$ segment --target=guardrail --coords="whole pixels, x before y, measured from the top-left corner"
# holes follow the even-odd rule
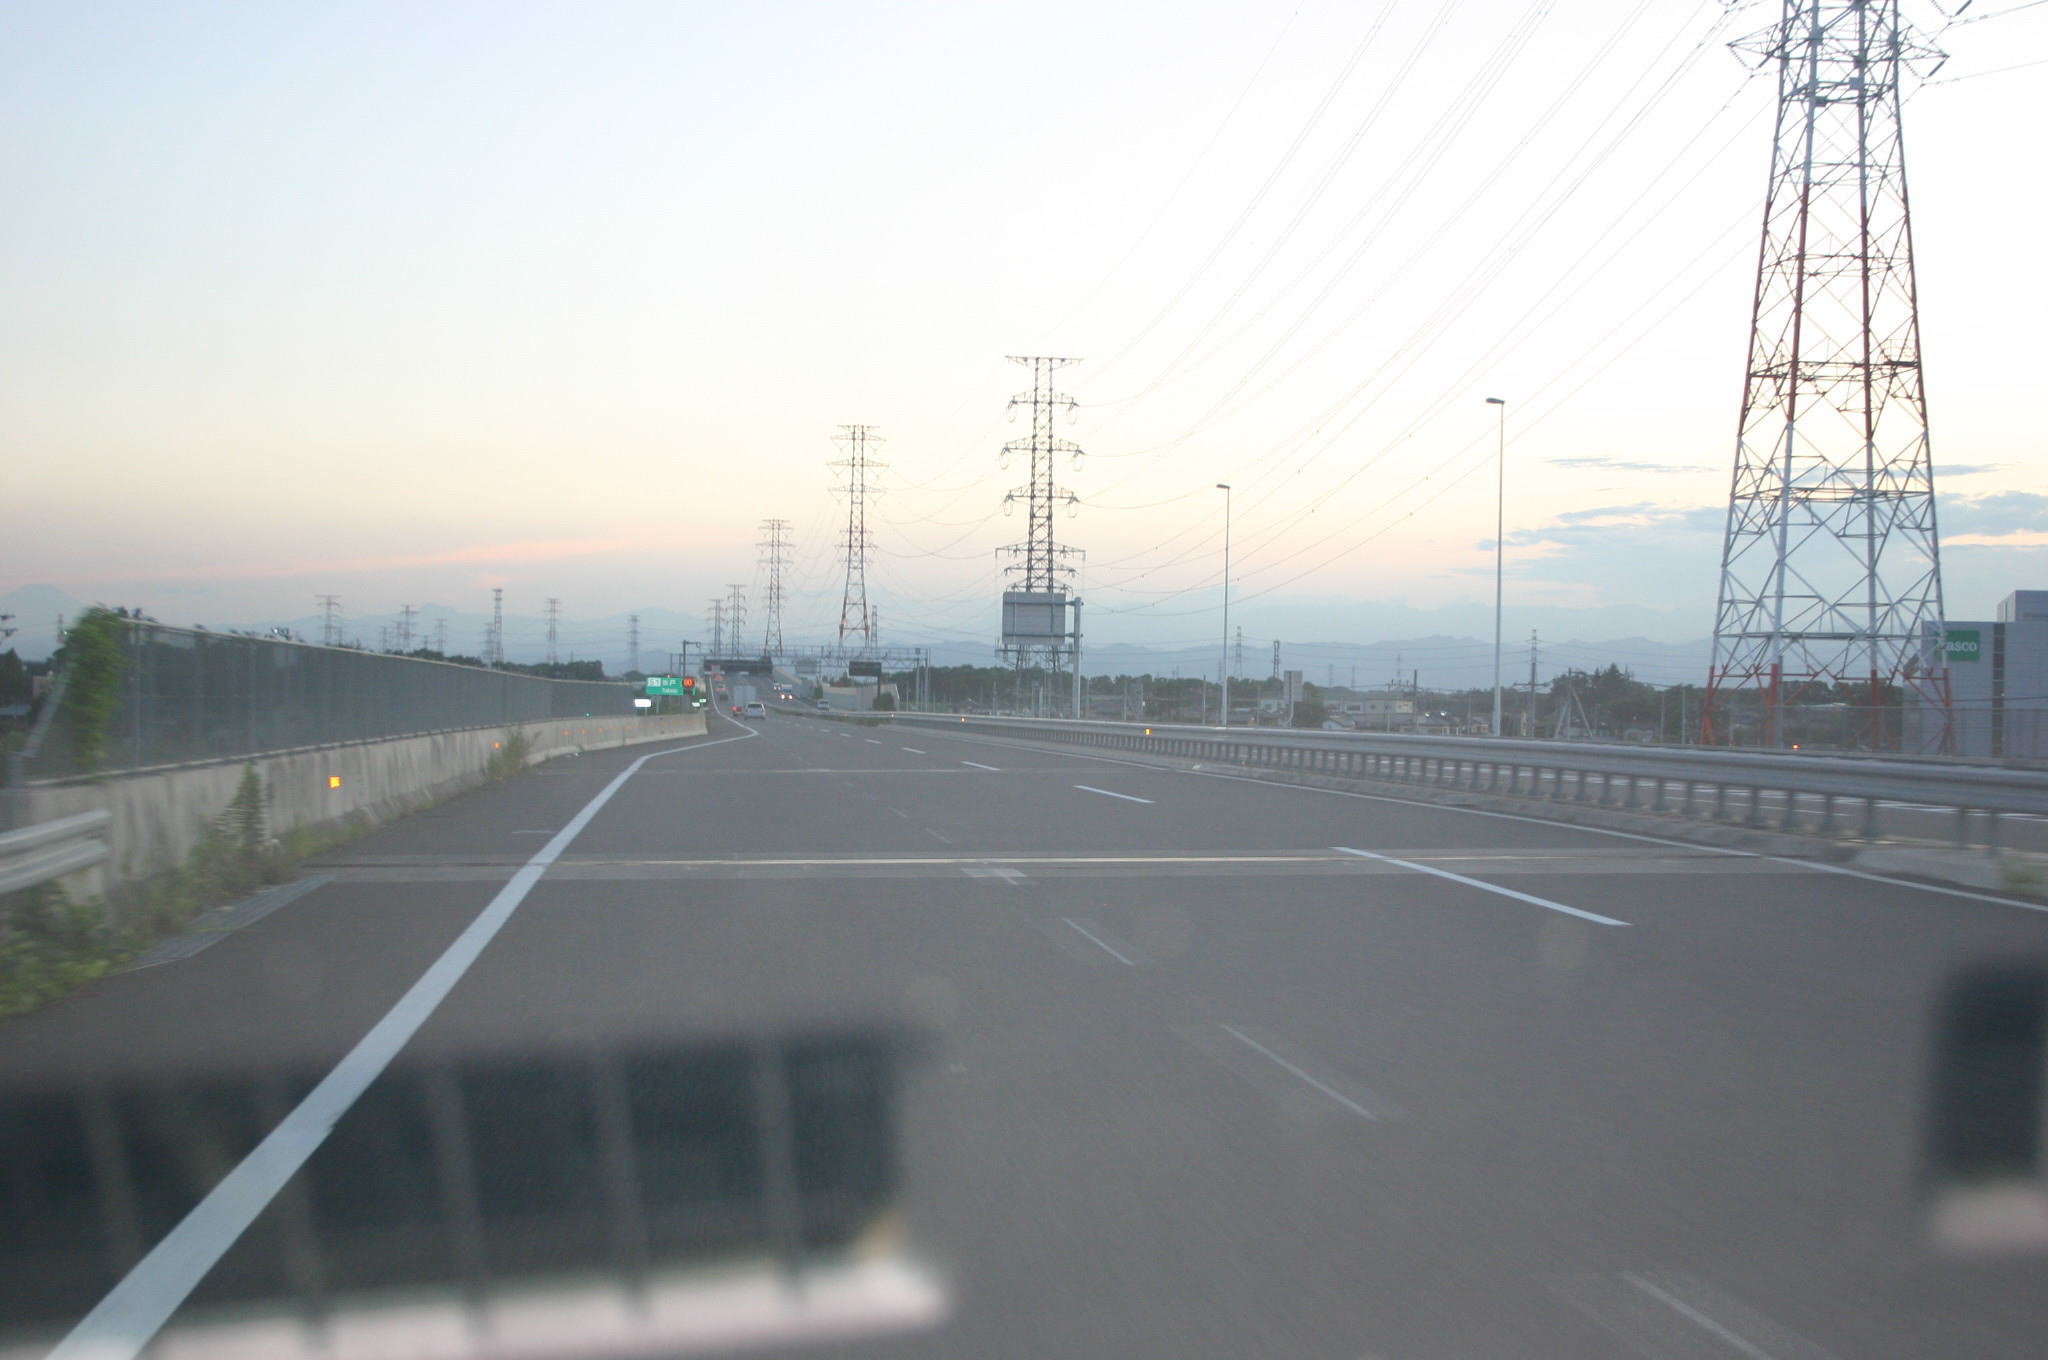
[[[104,834],[112,819],[104,810],[74,815],[0,834],[0,895],[39,886],[103,861],[109,853]]]
[[[1558,803],[1584,804],[1824,836],[1850,834],[1870,841],[1880,837],[1879,809],[1887,804],[1912,804],[1953,814],[1953,844],[1999,849],[2001,816],[2048,816],[2048,772],[1869,758],[1754,751],[1698,750],[1463,737],[1198,727],[1064,720],[896,714],[898,723],[938,723],[1012,737],[1342,778],[1387,781]]]

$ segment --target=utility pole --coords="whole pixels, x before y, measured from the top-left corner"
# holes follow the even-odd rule
[[[857,635],[867,649],[873,646],[873,622],[867,599],[866,576],[868,558],[872,544],[865,517],[869,475],[887,466],[869,457],[870,446],[883,442],[870,425],[854,424],[840,426],[841,433],[833,439],[845,449],[845,456],[828,466],[846,471],[847,482],[838,489],[846,498],[848,519],[839,547],[846,572],[837,640],[843,644],[850,635]]]
[[[401,653],[410,653],[414,648],[414,623],[417,611],[410,603],[401,605],[400,618],[397,630],[398,648]]]
[[[763,552],[759,564],[766,569],[765,620],[763,639],[763,654],[772,658],[783,654],[782,621],[784,597],[783,571],[788,562],[790,521],[779,518],[770,518],[761,522],[763,538],[756,546]]]
[[[1532,629],[1530,637],[1529,666],[1529,703],[1525,735],[1530,738],[1537,736],[1537,696],[1539,649],[1539,640],[1537,630]]]
[[[555,597],[548,597],[545,601],[546,633],[546,663],[551,666],[558,664],[557,636],[561,602]]]
[[[1704,743],[1733,740],[1732,693],[1756,690],[1763,706],[1762,745],[1786,743],[1785,710],[1810,688],[1841,695],[1851,683],[1867,691],[1870,748],[1899,747],[1902,733],[1886,730],[1880,711],[1894,685],[1911,694],[1920,727],[1910,744],[1923,751],[1948,752],[1953,743],[1947,663],[1940,635],[1944,611],[1901,122],[1901,77],[1916,66],[1923,75],[1941,56],[1901,25],[1899,0],[1784,0],[1778,23],[1738,46],[1778,69],[1778,108],[1718,594],[1714,646],[1700,734]]]
[[[339,640],[339,597],[331,594],[316,595],[322,611],[322,645],[335,646]]]
[[[1498,407],[1496,562],[1496,597],[1495,606],[1493,696],[1490,735],[1497,738],[1501,735],[1502,715],[1502,665],[1504,578],[1504,498],[1505,400],[1490,396],[1485,402]]]

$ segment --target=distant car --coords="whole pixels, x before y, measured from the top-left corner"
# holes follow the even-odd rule
[[[731,706],[731,712],[734,716],[738,716],[742,714],[742,707],[736,703]]]
[[[818,711],[831,711],[831,705],[826,701],[821,699],[816,702],[815,706]]]
[[[744,716],[751,718],[764,718],[768,715],[765,704],[759,701],[748,701],[744,707]]]

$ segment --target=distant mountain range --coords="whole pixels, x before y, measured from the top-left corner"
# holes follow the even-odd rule
[[[1301,670],[1309,682],[1374,688],[1397,683],[1452,690],[1492,684],[1493,641],[1448,629],[1396,633],[1374,641],[1282,642],[1279,670]],[[1570,629],[1573,623],[1599,625],[1663,622],[1653,611],[1550,609],[1520,612],[1525,624],[1536,612],[1549,636],[1538,645],[1538,683],[1570,667],[1589,669],[1617,664],[1649,683],[1700,682],[1710,661],[1711,640],[1665,641],[1630,633]],[[1148,645],[1131,641],[1084,646],[1084,669],[1090,674],[1215,675],[1223,652],[1220,638],[1213,644]],[[16,634],[6,644],[30,661],[47,657],[56,647],[58,619],[75,618],[87,604],[53,586],[32,584],[0,595],[0,613],[11,613]],[[558,624],[556,649],[559,659],[598,659],[614,674],[629,669],[629,616],[616,614],[598,618],[565,618]],[[640,669],[664,670],[686,636],[695,657],[708,642],[701,618],[652,605],[639,611]],[[480,655],[489,621],[487,614],[428,603],[418,607],[411,622],[413,646],[431,645],[442,631],[450,654]],[[305,640],[319,641],[324,621],[319,614],[243,620],[190,620],[151,608],[145,600],[143,608],[169,623],[261,632],[280,627]],[[341,639],[372,648],[396,648],[404,621],[392,612],[336,619]],[[506,615],[505,646],[508,660],[533,663],[546,657],[546,621],[538,616]],[[929,644],[935,665],[992,665],[998,663],[990,644],[950,641]],[[1232,645],[1233,675],[1261,680],[1274,672],[1272,640],[1245,638],[1240,662]],[[1454,611],[1411,610],[1395,604],[1346,621],[1359,626],[1428,624]],[[1527,684],[1531,645],[1526,632],[1505,639],[1501,663],[1506,684]],[[914,636],[891,634],[888,645],[920,645]],[[791,644],[812,644],[817,640],[790,636]]]

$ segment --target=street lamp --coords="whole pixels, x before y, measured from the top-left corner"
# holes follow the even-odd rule
[[[1223,649],[1219,667],[1221,683],[1219,725],[1227,729],[1229,706],[1229,647],[1230,643],[1229,612],[1231,499],[1231,484],[1219,483],[1215,487],[1226,492],[1226,501],[1223,582]]]
[[[1496,574],[1496,599],[1494,641],[1494,677],[1491,734],[1498,739],[1502,734],[1502,630],[1504,563],[1504,442],[1505,400],[1490,396],[1485,402],[1499,407],[1497,455]]]

